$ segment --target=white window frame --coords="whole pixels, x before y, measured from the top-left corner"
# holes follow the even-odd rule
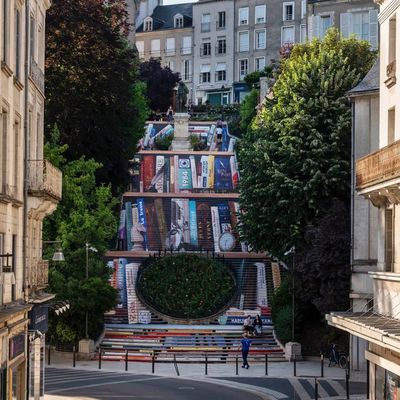
[[[307,0],[301,0],[301,17],[302,19],[306,17],[307,13]]]
[[[139,56],[139,58],[143,58],[145,57],[144,42],[145,41],[136,41],[136,43],[135,43]],[[142,45],[139,45],[140,44]]]
[[[161,40],[159,39],[152,39],[150,43],[150,53],[152,57],[160,57],[161,55]],[[158,46],[157,46],[153,46],[154,43],[155,45],[158,41]],[[159,48],[157,49],[156,47],[157,47]]]
[[[306,24],[301,24],[300,27],[300,43],[305,43],[307,40],[307,28]]]
[[[249,7],[240,7],[238,11],[238,26],[244,26],[249,24]],[[247,14],[246,18],[242,18],[241,20],[241,12],[245,12],[245,14]]]
[[[181,76],[183,81],[186,82],[190,81],[191,79],[192,68],[191,61],[190,59],[186,59],[182,61],[182,71]],[[188,73],[186,76],[185,66],[186,68],[186,62],[188,66]]]
[[[266,30],[265,28],[263,29],[255,29],[254,34],[254,49],[257,50],[261,50],[266,49]],[[258,47],[257,44],[257,33],[260,32],[264,32],[264,46],[262,47]]]
[[[192,51],[193,41],[192,36],[183,36],[182,39],[182,45],[181,54],[184,55],[188,55],[192,53]],[[189,39],[188,38],[190,39],[190,46],[185,46],[185,39]]]
[[[184,19],[182,14],[176,14],[174,17],[174,28],[176,29],[183,28],[184,26]]]
[[[295,2],[291,2],[293,1],[289,2],[284,2],[283,5],[283,21],[294,21],[295,19]],[[286,7],[288,6],[292,6],[292,18],[290,19],[288,19],[288,16],[286,12]]]
[[[254,21],[255,19],[255,24],[259,24],[266,23],[266,6],[265,4],[263,5],[256,5],[255,8],[255,14]],[[258,21],[257,10],[263,10],[261,13],[263,17],[262,16],[262,21]]]
[[[238,52],[249,52],[250,50],[250,45],[249,41],[250,37],[249,32],[248,30],[244,31],[239,31],[238,34]],[[246,50],[242,50],[240,46],[240,38],[242,34],[244,34],[247,33],[247,48]]]
[[[217,18],[216,25],[217,29],[225,29],[226,25],[226,11],[219,11],[217,14]],[[224,21],[223,25],[221,25],[219,24],[222,19],[222,17],[220,20],[220,15],[221,15],[224,14],[223,23]]]
[[[265,56],[261,56],[263,57],[255,57],[254,62],[254,71],[257,72],[264,70],[266,66]],[[260,60],[263,59],[264,61],[264,68],[260,69],[259,69],[257,64],[258,60]]]
[[[172,71],[176,70],[175,69],[175,64],[174,60],[170,60],[172,59],[168,60],[166,66]]]
[[[245,76],[249,73],[249,59],[247,58],[241,58],[243,59],[238,59],[238,80],[241,81],[243,80]],[[247,73],[243,75],[241,75],[241,61],[247,61]]]
[[[146,32],[153,31],[153,21],[152,17],[147,17],[144,19],[143,26],[143,31]]]
[[[290,43],[288,42],[283,42],[283,33],[285,29],[293,29],[293,42],[290,42],[294,44],[295,42],[295,25],[288,25],[286,26],[282,26],[281,29],[281,46],[282,46],[287,43]]]
[[[209,13],[203,13],[201,19],[201,24],[200,29],[201,27],[201,32],[210,32],[211,30],[211,14]],[[207,16],[208,16],[209,21],[208,22],[204,22],[204,17]]]

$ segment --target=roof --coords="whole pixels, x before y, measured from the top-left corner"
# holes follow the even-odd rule
[[[375,91],[379,91],[379,75],[380,69],[379,67],[380,63],[379,56],[370,70],[359,84],[346,93],[350,96],[354,96],[366,92]]]
[[[183,27],[184,28],[192,27],[193,3],[185,3],[183,4],[178,4],[161,6],[157,6],[154,10],[151,16],[153,20],[153,31],[171,29],[175,29],[174,24],[174,16],[177,14],[182,14],[184,22]],[[143,23],[137,28],[136,32],[143,32]]]

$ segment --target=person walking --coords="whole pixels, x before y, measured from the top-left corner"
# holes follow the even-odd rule
[[[249,365],[247,360],[250,348],[252,342],[248,337],[248,333],[246,332],[243,334],[243,338],[240,343],[240,348],[242,352],[242,356],[243,362],[242,368],[249,369]]]

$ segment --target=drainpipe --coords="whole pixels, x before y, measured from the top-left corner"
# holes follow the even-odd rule
[[[23,284],[24,300],[28,302],[28,268],[27,262],[28,230],[28,175],[29,139],[29,112],[28,108],[29,100],[29,75],[30,59],[29,61],[30,53],[30,0],[25,0],[25,77],[24,88],[25,86],[24,97],[24,158],[23,181],[23,245],[22,249],[23,259]]]

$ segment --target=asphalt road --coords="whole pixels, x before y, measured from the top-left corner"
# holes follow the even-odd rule
[[[137,375],[126,373],[53,368],[46,368],[45,389],[46,394],[76,398],[89,398],[95,400],[158,399],[169,400],[241,400],[249,398],[256,400],[276,399],[281,400],[313,400],[315,395],[314,390],[315,379],[306,377],[288,378],[259,377],[255,378],[247,377],[199,378],[199,380],[183,379],[150,375]],[[344,381],[336,380],[318,379],[319,398],[337,397],[345,398],[345,386]],[[357,382],[350,382],[350,391],[352,395],[361,395],[365,393],[365,383]]]

